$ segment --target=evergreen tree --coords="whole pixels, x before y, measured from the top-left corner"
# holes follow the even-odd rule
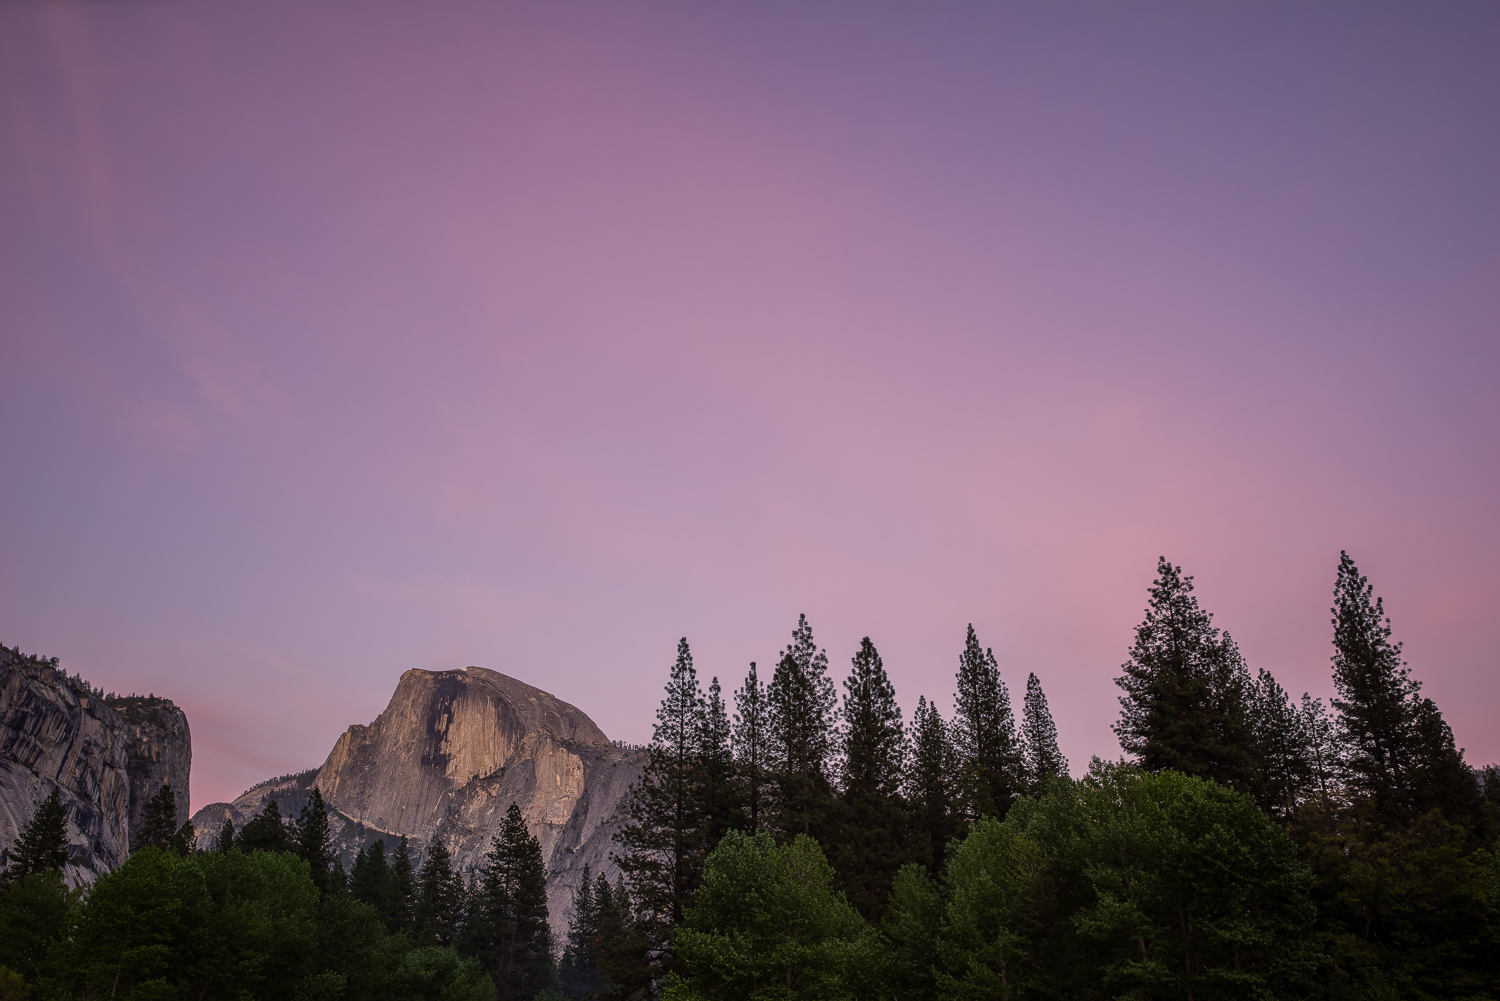
[[[412,862],[407,838],[403,835],[393,856],[390,867],[391,903],[392,931],[412,930],[413,916],[416,893],[416,876]]]
[[[736,711],[732,735],[732,743],[737,773],[741,781],[742,799],[741,813],[745,830],[753,835],[764,826],[773,758],[770,733],[769,709],[765,687],[758,679],[756,662],[751,662],[743,687],[735,692]]]
[[[174,832],[168,848],[180,856],[186,856],[195,850],[197,837],[196,831],[190,820],[185,822]]]
[[[958,833],[959,819],[955,805],[956,765],[957,755],[952,745],[948,727],[935,706],[920,696],[910,729],[910,747],[906,785],[906,797],[911,806],[914,830],[913,858],[924,866],[931,877],[936,878],[943,870],[948,842]]]
[[[1039,680],[1033,672],[1028,677],[1021,732],[1029,794],[1035,797],[1043,794],[1051,777],[1068,776],[1068,763],[1058,746],[1057,730]]]
[[[496,835],[486,856],[470,920],[469,936],[473,951],[493,977],[501,999],[532,999],[555,979],[546,898],[546,871],[538,840],[529,834],[518,806],[512,802],[500,833]]]
[[[463,888],[461,880],[452,868],[451,857],[441,837],[434,837],[418,874],[414,920],[415,940],[421,946],[447,946],[454,941],[463,911]]]
[[[963,803],[968,818],[973,821],[984,815],[1003,817],[1016,797],[1024,788],[1024,765],[1009,696],[992,650],[982,649],[971,623],[968,629],[958,672],[952,737],[961,762]]]
[[[705,852],[705,828],[697,768],[704,713],[703,701],[687,640],[682,638],[657,715],[657,721],[646,768],[625,808],[626,823],[615,838],[621,850],[615,859],[642,903],[642,909],[668,926],[681,922],[682,908],[698,886]],[[661,947],[665,948],[666,927],[659,929]]]
[[[1420,687],[1401,658],[1401,644],[1391,642],[1391,627],[1381,599],[1373,597],[1373,588],[1345,551],[1338,567],[1333,612],[1334,640],[1333,671],[1336,695],[1333,700],[1344,750],[1343,766],[1352,788],[1373,800],[1378,812],[1389,821],[1406,821],[1437,806],[1453,821],[1472,827],[1480,818],[1479,789],[1436,705],[1419,695]]]
[[[261,812],[246,823],[239,833],[238,842],[244,852],[266,851],[271,852],[290,852],[294,850],[293,840],[280,812],[276,799],[268,799]]]
[[[147,846],[152,846],[167,850],[171,849],[173,837],[177,829],[175,795],[169,783],[164,783],[160,790],[147,803],[143,825],[131,850],[138,850]]]
[[[596,879],[595,894],[598,910],[598,969],[605,988],[599,997],[608,1001],[633,1001],[652,997],[661,966],[655,960],[648,930],[653,926],[651,921],[639,917],[622,875],[612,887],[601,873]]]
[[[352,896],[374,908],[388,928],[394,929],[392,880],[383,840],[377,839],[366,847],[362,847],[356,856],[349,877],[349,889]]]
[[[67,859],[66,817],[58,789],[55,785],[53,790],[38,806],[31,820],[20,833],[15,843],[7,853],[8,865],[5,871],[5,881],[10,882],[32,874],[62,871]]]
[[[1124,750],[1149,772],[1171,769],[1213,780],[1240,791],[1253,792],[1258,773],[1248,715],[1248,672],[1234,642],[1211,625],[1211,615],[1200,608],[1193,594],[1192,580],[1161,557],[1145,620],[1136,629],[1136,639],[1117,685],[1127,693],[1119,699],[1123,713],[1114,728]]]
[[[236,834],[232,818],[226,818],[215,844],[215,851],[220,854],[226,854],[235,849],[237,840]]]
[[[852,670],[844,681],[845,692],[842,713],[839,822],[831,843],[831,859],[847,898],[868,919],[876,921],[883,912],[896,871],[907,858],[906,811],[901,795],[905,738],[902,715],[878,651],[867,636],[852,660]]]
[[[301,810],[295,830],[296,851],[299,856],[309,863],[312,879],[321,892],[325,894],[332,888],[332,871],[334,856],[326,806],[318,787],[314,784],[307,803]]]
[[[698,742],[697,786],[699,803],[696,811],[703,817],[704,833],[704,851],[709,851],[727,831],[743,824],[738,810],[731,727],[718,678],[714,677],[709,686],[707,699],[703,704]]]
[[[826,828],[834,801],[831,782],[837,735],[836,696],[833,681],[827,677],[828,664],[826,652],[817,648],[805,615],[801,615],[791,643],[784,652],[767,690],[768,718],[775,758],[777,828],[788,839],[796,833],[826,839]]]
[[[596,998],[604,993],[606,983],[599,971],[600,917],[600,888],[591,877],[590,868],[585,864],[579,889],[575,894],[567,939],[560,965],[560,982],[564,995],[577,999]],[[609,887],[601,875],[602,891],[606,897],[609,893]]]
[[[1282,820],[1288,819],[1302,800],[1312,792],[1316,777],[1312,737],[1307,728],[1307,719],[1269,672],[1261,668],[1250,690],[1248,704],[1259,774],[1255,795],[1258,803],[1269,815]]]

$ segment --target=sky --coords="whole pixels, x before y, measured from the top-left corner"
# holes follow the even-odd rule
[[[1500,759],[1500,675],[1493,630],[1500,593],[1500,8],[1493,4],[546,3],[16,2],[0,5],[0,636],[108,689],[170,696],[191,720],[193,808],[323,761],[339,733],[380,713],[404,670],[484,665],[573,702],[615,739],[647,741],[679,636],[688,637],[700,675],[736,688],[751,660],[768,673],[803,612],[841,679],[863,635],[875,641],[907,713],[924,694],[949,714],[966,624],[994,651],[1015,702],[1037,673],[1077,775],[1092,755],[1115,757],[1118,677],[1160,555],[1183,567],[1218,624],[1292,693],[1331,694],[1329,609],[1340,550],[1348,550],[1383,598],[1411,667],[1475,764]]]

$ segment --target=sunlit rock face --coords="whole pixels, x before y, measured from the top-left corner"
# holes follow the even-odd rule
[[[152,698],[101,700],[82,682],[0,646],[0,845],[10,847],[42,801],[57,787],[64,807],[69,848],[64,876],[69,885],[79,886],[119,865],[129,855],[132,831],[138,827],[148,800],[159,791],[163,780],[172,782],[177,799],[179,822],[187,818],[191,743],[185,714],[168,700]]]
[[[548,869],[549,910],[555,934],[564,933],[584,864],[614,880],[617,870],[610,860],[617,814],[644,764],[643,752],[615,747],[585,713],[545,692],[498,672],[470,667],[451,671],[410,670],[403,674],[387,707],[371,724],[351,726],[337,741],[321,769],[261,783],[229,804],[209,804],[194,819],[201,835],[217,834],[225,819],[240,827],[273,797],[284,814],[296,815],[315,783],[329,807],[334,842],[348,866],[358,848],[379,836],[408,836],[415,856],[421,857],[434,837],[442,836],[460,870],[479,867],[512,802],[520,807],[530,832],[539,839]]]

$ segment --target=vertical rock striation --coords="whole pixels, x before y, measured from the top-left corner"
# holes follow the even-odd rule
[[[127,771],[130,779],[129,828],[133,844],[143,825],[147,803],[168,783],[173,790],[176,806],[176,825],[180,826],[189,819],[189,777],[191,762],[191,738],[186,714],[170,700],[154,697],[128,696],[111,699],[108,704],[122,719],[126,736]]]

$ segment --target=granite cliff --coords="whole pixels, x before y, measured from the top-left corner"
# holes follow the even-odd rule
[[[179,823],[187,818],[191,742],[186,716],[167,699],[136,697],[106,699],[86,683],[57,669],[55,660],[34,657],[0,646],[0,844],[11,845],[38,805],[55,787],[59,790],[67,818],[69,856],[64,876],[75,887],[116,866],[129,855],[131,836],[143,820],[145,803],[169,780],[177,797]]]
[[[518,804],[547,861],[549,908],[556,933],[564,931],[584,865],[613,877],[617,870],[609,860],[617,812],[644,765],[644,753],[615,746],[584,712],[546,692],[495,671],[472,667],[446,671],[411,670],[403,674],[386,709],[371,724],[351,726],[337,741],[321,768],[259,784],[231,803],[210,804],[192,818],[201,835],[216,834],[227,817],[240,827],[272,797],[285,814],[296,814],[315,783],[329,807],[335,842],[348,864],[353,852],[374,838],[407,836],[420,854],[434,837],[442,837],[460,869],[478,867],[511,802]]]

